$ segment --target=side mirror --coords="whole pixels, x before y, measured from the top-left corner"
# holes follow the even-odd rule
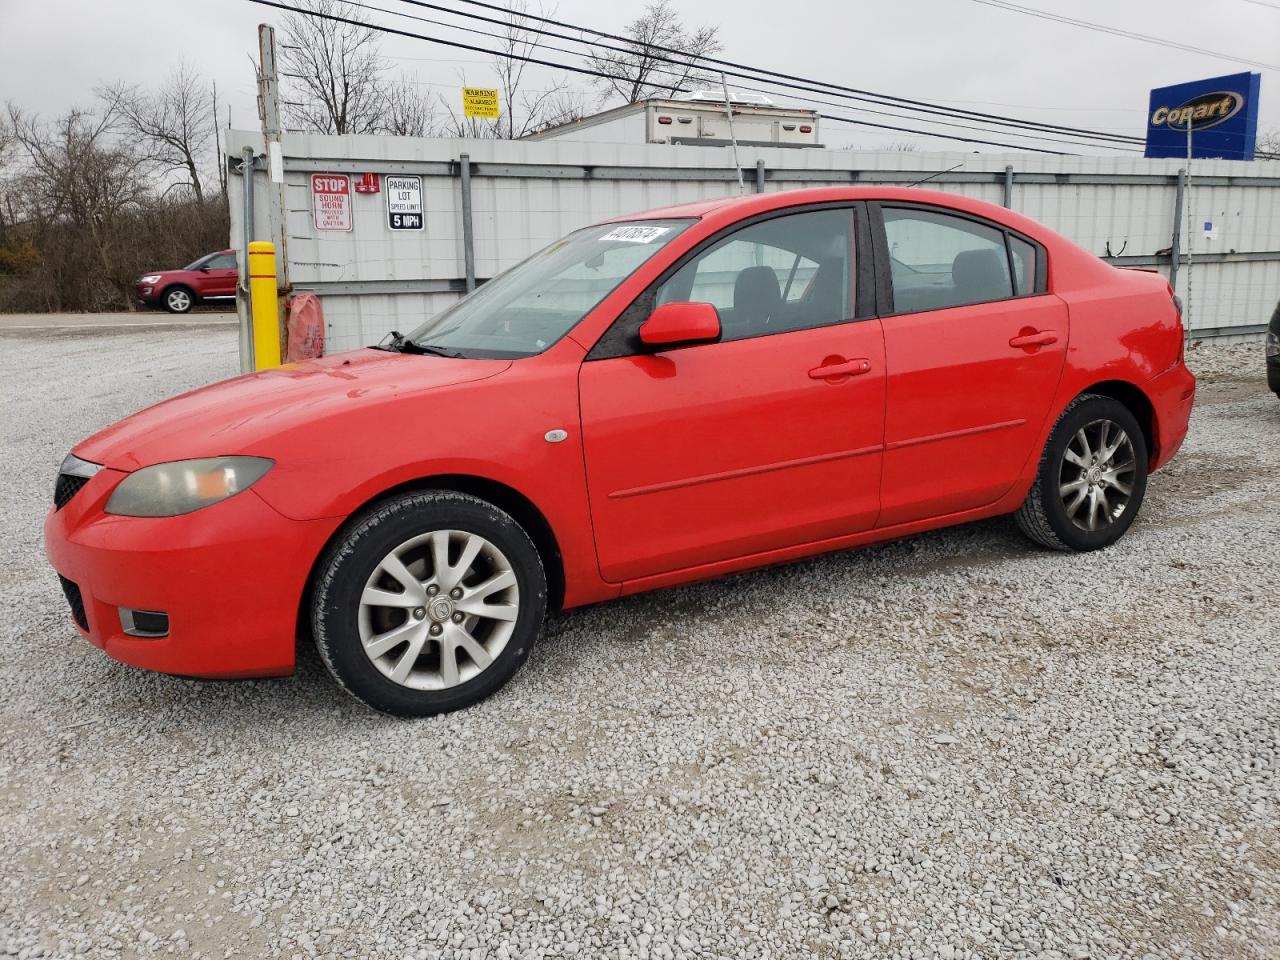
[[[664,347],[717,341],[722,333],[717,309],[711,303],[695,302],[672,302],[659,305],[639,328],[640,341],[649,346]]]

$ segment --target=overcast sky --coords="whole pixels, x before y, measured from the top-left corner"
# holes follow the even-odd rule
[[[1142,135],[1150,87],[1259,68],[1037,19],[967,0],[791,0],[779,4],[745,4],[740,0],[674,0],[690,25],[718,25],[726,59],[882,92],[1051,122]],[[238,0],[0,0],[0,98],[45,115],[92,102],[95,85],[115,80],[154,85],[182,59],[214,81],[236,127],[256,127],[250,52],[254,49],[256,23],[279,21],[279,11]],[[1280,0],[1018,0],[1022,5],[1264,62],[1280,62]],[[435,92],[457,99],[460,70],[471,84],[484,85],[494,77],[480,55],[418,41],[386,37],[382,50],[399,68]],[[644,0],[560,0],[555,18],[618,33],[643,7]],[[842,124],[825,123],[822,137],[829,145],[874,148],[911,139],[923,149],[973,149],[945,140],[878,133]],[[1262,69],[1262,127],[1280,127],[1280,71]],[[486,40],[384,15],[389,24],[484,45]],[[440,17],[390,0],[365,0],[373,5]],[[920,127],[920,120],[867,117],[885,123]],[[572,82],[587,88],[590,78],[570,76]],[[544,72],[535,85],[551,82]]]

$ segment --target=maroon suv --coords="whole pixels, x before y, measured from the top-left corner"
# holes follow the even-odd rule
[[[162,307],[172,313],[187,313],[196,303],[234,300],[238,276],[236,254],[234,250],[223,250],[200,258],[182,269],[150,273],[143,276],[137,282],[137,296],[143,304],[150,307]]]

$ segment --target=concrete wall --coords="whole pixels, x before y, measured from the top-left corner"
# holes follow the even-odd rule
[[[575,228],[606,218],[669,204],[738,193],[737,176],[730,148],[558,141],[524,142],[289,134],[284,144],[289,275],[295,289],[313,290],[323,298],[330,353],[377,341],[391,328],[408,331],[461,296],[465,275],[459,157],[470,156],[475,275],[483,281]],[[1010,207],[1050,226],[1102,257],[1110,251],[1121,265],[1158,266],[1167,276],[1169,263],[1155,254],[1171,245],[1180,161],[1103,157],[1055,157],[1039,155],[845,151],[739,147],[748,192],[756,189],[756,162],[763,161],[765,191],[836,184],[910,183],[932,176],[927,186],[1003,203],[1007,166],[1013,169]],[[1191,193],[1194,262],[1189,292],[1185,264],[1178,270],[1178,291],[1190,305],[1191,326],[1203,336],[1247,334],[1266,322],[1280,295],[1280,162],[1195,161]],[[353,196],[353,232],[316,232],[312,224],[309,178],[311,172],[345,172],[357,177],[364,172],[422,174],[426,211],[424,231],[393,233],[387,226],[384,194]],[[270,238],[267,173],[255,176],[255,230],[259,239]],[[230,177],[233,246],[241,246],[241,178]],[[226,139],[228,157],[237,159],[244,145],[262,153],[260,134],[232,132]],[[1204,239],[1203,222],[1215,223],[1214,239]]]

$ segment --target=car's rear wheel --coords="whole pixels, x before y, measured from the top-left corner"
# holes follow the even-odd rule
[[[1053,549],[1076,551],[1096,550],[1112,544],[1125,533],[1137,515],[1145,493],[1148,457],[1144,435],[1134,415],[1121,402],[1109,397],[1085,394],[1073,401],[1062,413],[1046,444],[1034,485],[1016,515],[1019,528],[1033,541]]]
[[[378,504],[350,524],[321,560],[313,593],[312,622],[316,645],[329,670],[349,692],[376,709],[400,716],[424,716],[460,709],[481,700],[501,687],[522,665],[541,628],[546,608],[546,578],[538,552],[524,530],[505,512],[478,498],[448,490],[403,494]]]
[[[194,296],[191,290],[182,286],[176,286],[166,289],[162,301],[167,312],[181,314],[190,312],[194,303]]]

